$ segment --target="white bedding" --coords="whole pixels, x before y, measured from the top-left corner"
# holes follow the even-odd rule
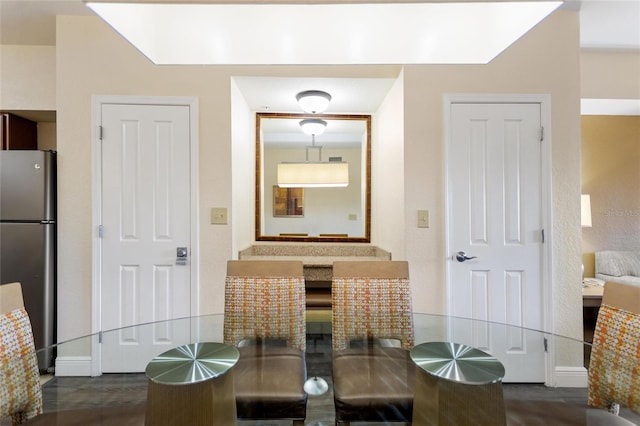
[[[606,281],[611,281],[640,286],[640,251],[600,251],[595,253],[595,274],[596,278]]]

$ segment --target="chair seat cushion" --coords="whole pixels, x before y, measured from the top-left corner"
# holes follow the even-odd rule
[[[238,417],[246,419],[262,419],[267,418],[290,419],[304,419],[306,415],[306,407],[307,395],[303,388],[306,377],[306,367],[304,353],[298,349],[286,347],[275,347],[259,345],[253,345],[238,348],[241,357],[233,370]]]
[[[399,348],[374,347],[344,349],[333,353],[333,361],[334,398],[338,420],[345,421],[411,421],[412,416],[415,374],[415,366],[409,356],[409,351]]]

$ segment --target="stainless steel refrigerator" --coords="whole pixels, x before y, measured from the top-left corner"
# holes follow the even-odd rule
[[[10,150],[1,150],[0,155],[0,284],[21,282],[25,307],[32,325],[36,349],[50,347],[56,340],[56,153],[52,151]],[[53,366],[54,350],[38,351],[38,361],[40,370],[44,371]]]

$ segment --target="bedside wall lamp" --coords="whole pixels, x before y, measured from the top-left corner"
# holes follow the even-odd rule
[[[590,198],[590,194],[581,194],[581,227],[592,227],[591,208]],[[581,266],[582,277],[584,281],[584,276],[585,268],[583,262]]]
[[[581,227],[592,227],[591,207],[590,198],[590,194],[581,194]]]

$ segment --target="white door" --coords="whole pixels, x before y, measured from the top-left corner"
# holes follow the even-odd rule
[[[483,320],[538,330],[543,329],[542,280],[541,125],[541,104],[477,104],[452,103],[450,113],[450,137],[448,149],[448,255],[448,294],[450,315]],[[526,333],[523,328],[492,327],[489,323],[483,325],[452,321],[451,339],[489,351],[504,363],[508,373],[506,381],[544,382],[544,341],[538,333]]]
[[[190,108],[183,105],[135,105],[103,104],[101,108],[102,208],[101,316],[102,342],[102,372],[127,372],[144,371],[147,363],[154,356],[175,346],[188,342],[190,337],[188,324],[175,327],[167,322],[149,326],[146,332],[131,328],[114,333],[108,331],[134,325],[190,316],[191,292],[191,281],[188,255],[191,249],[190,234],[191,203],[190,186]],[[177,251],[185,249],[188,257],[178,259]]]

